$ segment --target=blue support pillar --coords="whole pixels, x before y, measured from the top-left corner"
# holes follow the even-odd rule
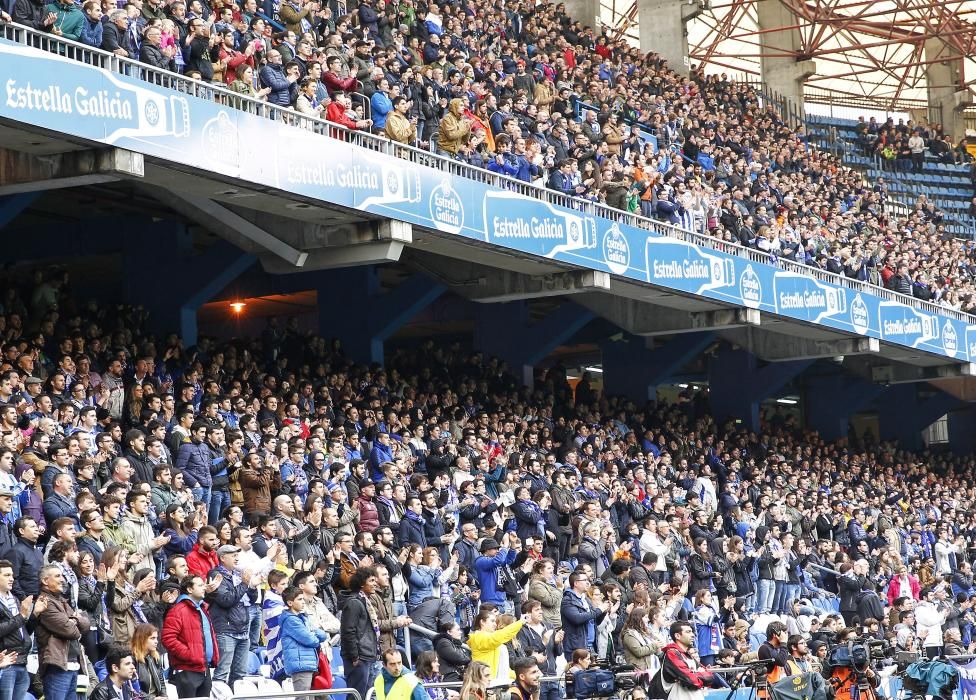
[[[339,338],[347,356],[358,362],[379,363],[384,362],[384,342],[413,317],[440,297],[446,290],[446,286],[419,274],[415,274],[390,291],[384,293],[380,291],[378,266],[363,266],[323,272],[318,283],[318,297],[320,328],[321,336]]]
[[[806,380],[804,395],[805,421],[808,426],[817,431],[822,438],[828,441],[835,441],[848,436],[848,430],[850,417],[883,393],[884,387],[841,372],[829,374],[811,376]]]
[[[656,399],[656,386],[665,383],[686,364],[700,355],[714,340],[714,332],[698,332],[678,335],[661,347],[654,350],[649,349],[645,338],[628,334],[620,341],[606,340],[601,345],[604,393],[609,396],[624,396],[640,404]]]
[[[922,431],[938,419],[963,405],[962,401],[927,384],[906,383],[887,386],[877,401],[880,436],[881,440],[897,440],[901,449],[916,450],[923,448]],[[928,397],[919,397],[919,388],[936,392]]]
[[[532,369],[557,348],[568,341],[595,317],[593,313],[573,303],[565,301],[545,318],[535,323],[530,323],[527,301],[515,301],[504,303],[478,305],[477,311],[474,344],[476,348],[486,355],[496,357],[507,362],[514,373],[521,376],[524,384],[528,386],[532,384]]]
[[[976,451],[976,407],[970,406],[949,413],[948,422],[949,446],[952,453],[958,455],[970,454]]]
[[[756,356],[744,350],[722,346],[716,356],[711,359],[708,370],[709,380],[709,397],[712,413],[719,422],[732,418],[741,420],[749,430],[758,430],[760,426],[760,403],[773,395],[812,364],[812,360],[804,360],[772,363],[762,366]]]
[[[137,227],[125,238],[124,265],[129,276],[125,279],[125,296],[130,303],[140,304],[148,310],[153,328],[158,332],[178,332],[187,348],[196,344],[198,337],[197,311],[253,264],[257,258],[225,242],[219,242],[200,255],[192,255],[192,236],[185,225],[175,222],[164,222],[143,227]],[[164,260],[159,251],[173,254]]]

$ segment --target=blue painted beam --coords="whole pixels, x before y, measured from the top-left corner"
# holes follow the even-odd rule
[[[516,374],[523,373],[523,380],[528,381],[530,375],[525,368],[530,368],[538,364],[554,350],[567,342],[588,323],[594,318],[594,314],[574,303],[565,301],[545,318],[535,323],[529,322],[528,305],[524,300],[494,304],[479,304],[474,306],[476,323],[474,343],[476,348],[486,355],[496,357],[508,363]]]
[[[339,339],[346,355],[355,361],[369,363],[382,363],[384,359],[384,342],[421,311],[432,303],[446,291],[446,286],[418,274],[407,279],[394,289],[384,293],[380,292],[379,269],[376,265],[327,271],[316,274],[313,280],[318,288],[320,335]],[[349,308],[352,302],[356,308]]]
[[[20,214],[34,203],[40,196],[43,192],[28,192],[2,197],[0,197],[0,228],[5,227],[15,220]]]
[[[938,390],[931,397],[919,397],[919,389],[932,389],[931,385],[910,383],[887,386],[877,401],[880,436],[882,440],[897,440],[902,449],[919,449],[923,446],[922,431],[942,416],[967,405],[954,396]]]
[[[718,420],[739,419],[751,430],[759,430],[759,406],[762,401],[772,396],[812,364],[812,360],[772,363],[762,366],[756,356],[746,351],[723,345],[709,363],[709,396],[712,412]]]
[[[839,371],[829,374],[822,374],[806,378],[804,389],[804,417],[807,425],[818,432],[823,439],[833,441],[847,437],[849,424],[851,417],[873,401],[884,391],[883,385],[873,383]]]
[[[619,341],[606,340],[601,345],[604,390],[607,394],[625,396],[639,403],[653,399],[658,385],[666,383],[690,361],[698,357],[715,339],[714,332],[704,332],[680,334],[657,349],[648,349],[644,338],[627,334]]]

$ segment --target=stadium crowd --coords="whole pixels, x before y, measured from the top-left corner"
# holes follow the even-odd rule
[[[761,433],[744,432],[731,417],[711,417],[705,393],[683,394],[677,403],[642,406],[596,393],[585,378],[571,391],[565,371],[555,366],[523,389],[498,361],[429,342],[415,351],[397,351],[384,368],[346,361],[339,345],[272,322],[259,338],[185,348],[177,338],[148,336],[139,309],[76,304],[66,276],[38,276],[22,289],[8,287],[0,311],[0,700],[19,700],[33,684],[47,700],[71,699],[82,675],[96,699],[167,696],[167,682],[182,697],[207,696],[216,681],[233,685],[248,675],[253,651],[275,677],[291,677],[296,690],[327,686],[340,661],[348,687],[432,700],[455,696],[418,682],[464,681],[463,700],[486,697],[486,688],[517,679],[512,696],[560,698],[561,684],[540,678],[620,657],[644,670],[664,664],[696,691],[712,681],[705,667],[761,656],[816,669],[829,646],[857,634],[877,637],[933,655],[975,649],[973,560],[976,550],[972,457],[908,453],[866,435],[829,445],[782,414],[767,415]],[[403,666],[407,644],[415,668]]]
[[[809,145],[803,128],[790,125],[748,85],[694,69],[688,77],[676,73],[661,59],[571,20],[561,4],[467,2],[454,4],[366,1],[349,4],[311,0],[87,0],[82,4],[67,1],[7,0],[6,10],[14,21],[208,82],[353,129],[369,130],[399,142],[429,146],[441,154],[517,179],[770,253],[771,258],[792,260],[963,311],[976,309],[974,246],[946,234],[942,212],[922,197],[907,215],[892,215],[883,183],[873,185],[833,155]],[[917,165],[918,142],[943,156],[949,139],[936,124],[904,140],[907,161]],[[865,148],[881,143],[907,125],[865,124]]]

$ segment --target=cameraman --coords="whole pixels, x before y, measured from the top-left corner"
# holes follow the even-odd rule
[[[786,625],[778,620],[769,623],[766,633],[767,641],[762,644],[758,651],[758,659],[772,662],[766,680],[768,684],[772,684],[787,675],[787,666],[790,655],[787,649],[788,633]],[[760,688],[757,693],[758,697],[763,698],[768,697],[768,690]]]
[[[714,681],[714,674],[700,666],[697,660],[689,652],[695,647],[696,635],[691,623],[676,620],[670,627],[670,635],[672,642],[663,649],[662,674],[665,689],[668,693],[668,700],[704,700],[706,686],[710,686]]]
[[[815,672],[811,659],[806,639],[801,635],[795,634],[789,636],[787,643],[789,654],[786,667],[786,674],[792,676],[810,672],[810,680],[813,694],[812,700],[826,700],[826,685],[822,676]]]

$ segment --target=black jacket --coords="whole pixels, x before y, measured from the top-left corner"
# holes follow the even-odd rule
[[[244,596],[248,594],[248,586],[242,581],[236,586],[233,581],[233,574],[222,567],[215,569],[222,575],[222,580],[219,586],[214,592],[207,595],[206,599],[210,606],[209,610],[214,629],[217,634],[225,633],[230,634],[247,634],[249,623],[248,610],[242,601]]]
[[[358,595],[351,595],[346,602],[341,616],[340,639],[340,651],[344,662],[347,666],[358,660],[361,663],[372,663],[377,659],[378,649],[378,641],[374,626],[378,621],[371,620],[367,608],[366,601]]]
[[[866,580],[864,576],[856,576],[844,575],[837,578],[838,585],[840,590],[840,610],[843,612],[855,612],[857,609],[857,598]]]
[[[440,660],[441,672],[446,682],[462,680],[466,668],[472,660],[470,651],[460,640],[456,640],[445,634],[438,634],[434,640],[434,648]]]
[[[39,577],[40,571],[43,566],[43,555],[40,549],[21,538],[17,538],[16,543],[9,549],[2,553],[2,557],[12,563],[14,576],[13,593],[21,600],[29,596],[37,596],[39,592]]]
[[[152,44],[148,41],[144,41],[141,47],[139,60],[143,63],[155,68],[162,70],[172,70],[175,66],[173,59],[168,58],[164,55],[159,47]]]
[[[113,686],[111,679],[107,677],[97,685],[89,696],[89,700],[118,700],[118,695]],[[131,700],[132,696],[129,682],[122,685],[122,700]]]
[[[46,15],[44,1],[38,2],[34,0],[16,0],[13,7],[12,18],[15,23],[22,24],[38,31],[46,32],[50,30],[50,26],[44,26],[44,19]]]
[[[18,610],[17,615],[12,615],[4,604],[0,604],[0,651],[17,651],[17,664],[26,664],[28,655],[32,647],[31,634],[35,626],[36,620],[32,615],[29,620],[25,620]]]
[[[129,54],[129,58],[132,58],[130,48],[124,31],[119,29],[120,28],[112,22],[103,22],[103,32],[101,48],[106,51],[113,52],[119,49],[125,49]]]

